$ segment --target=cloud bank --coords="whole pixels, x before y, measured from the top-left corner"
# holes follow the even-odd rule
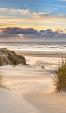
[[[62,36],[66,38],[66,33],[62,33],[64,32],[60,29],[56,30],[58,31],[53,31],[50,29],[45,30],[41,30],[39,31],[32,28],[23,29],[21,28],[14,27],[10,28],[1,28],[0,30],[0,34],[5,36],[14,35],[12,36],[20,34],[29,35],[35,35],[47,37],[62,37]]]
[[[21,9],[7,8],[0,8],[0,16],[7,16],[7,17],[11,15],[12,17],[14,14],[14,17],[18,17],[16,16],[19,15],[22,17],[30,17],[28,18],[33,17],[38,17],[42,18],[47,17],[53,17],[62,18],[66,18],[66,15],[62,14],[58,14],[54,15],[50,13],[40,12],[35,12],[28,9]]]

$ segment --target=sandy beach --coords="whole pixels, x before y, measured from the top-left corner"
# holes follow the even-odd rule
[[[54,93],[55,89],[55,86],[53,84],[54,70],[56,70],[59,63],[60,61],[61,63],[61,58],[44,57],[40,57],[26,56],[27,64],[31,64],[29,65],[24,66],[22,65],[12,66],[6,65],[8,66],[1,66],[0,68],[0,72],[2,76],[3,74],[3,84],[7,87],[5,88],[0,88],[0,113],[66,113],[66,94],[62,93],[63,94],[58,94]],[[44,65],[44,69],[41,68],[42,65]]]
[[[0,113],[66,113],[66,0],[0,0]]]
[[[66,103],[65,99],[66,101],[66,94],[61,93],[63,94],[58,94],[54,93],[46,94],[43,92],[39,92],[41,93],[36,93],[29,95],[31,94],[25,95],[26,100],[28,101],[37,108],[40,112],[41,113],[65,113],[66,111],[66,107],[65,109]]]

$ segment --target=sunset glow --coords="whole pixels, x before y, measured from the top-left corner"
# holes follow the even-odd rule
[[[14,27],[29,28],[34,28],[39,30],[42,29],[50,29],[54,30],[61,29],[63,30],[66,29],[66,10],[65,12],[66,8],[66,1],[64,0],[53,0],[55,1],[49,0],[45,1],[45,0],[40,1],[40,0],[33,1],[33,0],[30,1],[30,0],[29,1],[25,0],[20,0],[20,2],[17,0],[15,5],[15,1],[7,0],[7,3],[5,3],[5,0],[2,1],[0,0],[0,27]]]

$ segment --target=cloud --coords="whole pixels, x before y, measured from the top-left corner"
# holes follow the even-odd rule
[[[13,8],[0,8],[0,13],[3,14],[7,14],[5,13],[10,14],[16,14],[17,12],[17,10]]]
[[[32,16],[33,12],[27,9],[17,9],[18,13],[23,16]]]
[[[0,8],[0,18],[1,16],[14,17],[18,17],[16,18],[21,17],[22,19],[22,17],[26,18],[24,17],[31,18],[44,18],[42,19],[47,18],[56,18],[54,17],[59,18],[66,18],[66,15],[63,14],[59,15],[54,15],[50,13],[40,12],[30,11],[32,10],[26,9],[21,9],[7,8]]]
[[[26,16],[35,17],[48,16],[49,14],[41,12],[34,12],[28,9],[18,9],[18,11],[22,16]]]
[[[16,17],[18,15],[24,17],[29,17],[30,19],[30,17],[34,18],[39,17],[44,17],[49,16],[49,14],[42,12],[35,12],[28,9],[21,9],[7,8],[0,8],[0,16],[15,16]]]
[[[14,37],[16,38],[16,36],[18,40],[19,39],[21,39],[21,36],[24,36],[24,39],[28,39],[29,36],[29,40],[31,38],[32,40],[32,37],[35,41],[35,39],[39,39],[43,38],[41,39],[46,38],[53,38],[51,39],[57,38],[55,39],[60,38],[62,39],[63,37],[66,38],[66,33],[65,33],[60,29],[59,29],[56,31],[52,31],[51,29],[41,30],[39,31],[32,28],[22,29],[23,28],[14,27],[10,28],[1,28],[0,31],[0,38],[4,38],[5,40],[5,38],[10,39],[11,36],[12,40],[13,40]],[[15,40],[16,40],[16,39],[15,38]],[[12,38],[12,37],[13,37],[13,38]],[[19,38],[19,37],[20,37],[20,38]]]

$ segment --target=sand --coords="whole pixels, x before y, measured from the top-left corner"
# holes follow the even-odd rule
[[[16,53],[21,55],[28,56],[32,56],[36,57],[34,56],[41,57],[51,57],[60,58],[60,57],[62,58],[66,58],[66,52],[64,51],[57,51],[54,49],[56,51],[15,51]],[[48,48],[48,50],[49,50],[49,49]]]
[[[27,61],[27,63],[30,63],[31,65],[24,66],[20,65],[16,66],[1,66],[0,68],[0,72],[2,76],[3,74],[3,82],[6,87],[7,88],[0,88],[0,113],[66,113],[66,94],[64,93],[62,93],[58,94],[54,92],[55,88],[55,86],[53,84],[54,70],[57,69],[57,65],[61,60],[62,59],[54,58],[49,58],[47,59],[46,57],[42,58],[36,57],[26,57]],[[41,65],[43,65],[45,66],[43,70],[41,67]],[[38,64],[39,62],[37,61],[41,61],[40,64],[39,66]]]
[[[30,103],[36,107],[40,112],[41,113],[66,113],[66,94],[61,93],[63,94],[59,93],[61,94],[52,93],[46,94],[43,92],[39,92],[41,93],[35,93],[29,94],[29,92],[27,96],[26,94],[24,97],[28,102],[29,100],[29,104]]]

